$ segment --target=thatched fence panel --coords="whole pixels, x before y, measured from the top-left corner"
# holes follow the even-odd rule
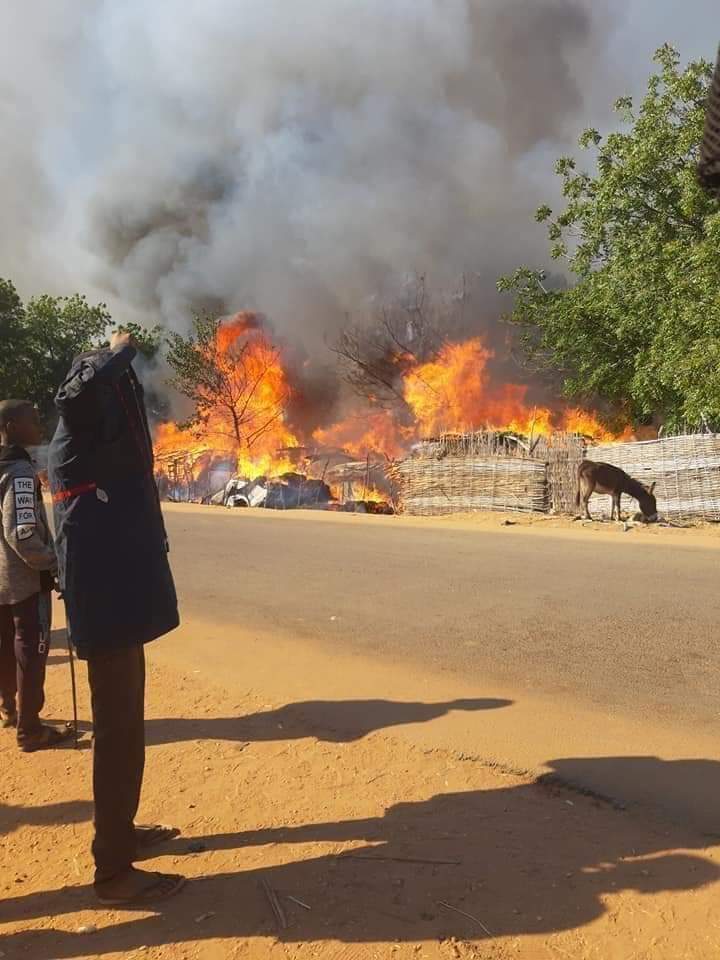
[[[544,511],[546,501],[546,470],[544,462],[527,457],[494,455],[478,456],[440,456],[421,453],[395,464],[392,470],[392,478],[399,488],[399,500],[403,512],[409,515],[422,516],[442,515],[480,510],[524,512]]]
[[[547,467],[548,495],[548,508],[552,514],[571,515],[576,511],[577,479],[579,466],[586,454],[586,444],[584,438],[571,434],[555,434],[549,439],[544,457]]]

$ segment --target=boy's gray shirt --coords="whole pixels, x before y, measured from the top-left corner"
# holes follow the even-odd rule
[[[20,447],[0,447],[0,605],[8,605],[22,602],[42,589],[41,572],[55,573],[56,568],[55,553],[37,474],[29,455]]]

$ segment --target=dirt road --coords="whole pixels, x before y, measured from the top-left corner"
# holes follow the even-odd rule
[[[556,529],[550,524],[503,527],[497,518],[468,522],[417,521],[301,513],[248,512],[175,505],[166,514],[186,624],[181,632],[161,647],[161,656],[243,690],[257,687],[305,704],[320,726],[340,726],[346,734],[400,725],[418,742],[457,749],[521,769],[550,768],[589,789],[625,801],[658,804],[677,817],[694,819],[703,830],[720,831],[715,800],[720,782],[718,758],[720,649],[719,537],[711,534],[601,527]],[[371,709],[361,702],[368,699],[388,701]]]

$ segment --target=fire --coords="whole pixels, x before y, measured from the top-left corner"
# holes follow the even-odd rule
[[[179,462],[187,479],[212,481],[205,485],[219,489],[219,471],[251,479],[298,470],[298,460],[286,451],[300,448],[307,437],[298,437],[287,423],[287,411],[294,392],[280,353],[254,313],[241,313],[219,326],[212,341],[195,346],[200,363],[207,361],[214,374],[207,383],[222,384],[219,390],[201,386],[197,392],[197,418],[185,429],[173,423],[161,424],[156,433],[156,456],[160,473],[177,478]],[[484,429],[506,430],[535,438],[561,429],[603,441],[617,439],[591,411],[573,408],[556,411],[529,404],[525,385],[493,383],[488,364],[494,354],[478,337],[444,345],[434,360],[420,364],[405,356],[397,375],[397,388],[406,405],[401,413],[373,406],[371,397],[367,409],[311,433],[314,443],[325,448],[340,448],[359,460],[375,453],[393,459],[402,457],[414,441],[442,433]],[[382,492],[372,491],[366,499],[384,499]]]
[[[294,466],[286,457],[278,456],[276,451],[299,446],[298,440],[286,424],[285,415],[291,396],[291,389],[279,352],[262,329],[258,317],[251,313],[241,313],[220,325],[213,342],[197,348],[199,360],[211,361],[217,373],[212,379],[219,389],[201,385],[197,391],[198,416],[193,424],[183,429],[171,423],[161,425],[157,430],[155,450],[157,461],[169,460],[175,454],[186,456],[193,464],[193,480],[208,467],[208,460],[231,462],[237,475],[252,478],[261,475],[271,475],[293,470]]]
[[[576,409],[555,413],[544,407],[533,407],[527,403],[527,386],[514,384],[492,385],[487,365],[493,354],[478,337],[459,343],[449,343],[442,348],[436,360],[416,366],[405,375],[403,395],[414,416],[419,436],[430,436],[449,431],[454,432],[485,428],[511,431],[530,436],[548,435],[557,430],[577,432],[596,439],[611,439],[612,435],[592,413]]]
[[[414,428],[401,426],[389,410],[369,411],[366,415],[355,414],[339,421],[328,428],[317,429],[313,434],[313,438],[320,446],[341,448],[359,459],[365,458],[369,452],[385,455],[390,458],[400,457],[407,448],[408,444],[414,437]]]
[[[593,414],[578,408],[566,410],[562,416],[562,429],[570,433],[575,433],[592,438],[597,441],[608,442],[615,440],[628,440],[633,438],[633,429],[627,428],[619,437],[601,425]]]

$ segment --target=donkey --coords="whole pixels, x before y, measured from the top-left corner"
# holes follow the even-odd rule
[[[657,520],[657,504],[654,494],[655,482],[647,487],[618,468],[606,463],[584,460],[578,467],[578,488],[576,504],[579,508],[582,501],[587,519],[592,520],[589,510],[589,499],[594,492],[612,495],[611,521],[617,515],[617,519],[621,521],[621,498],[624,493],[636,499],[646,522],[653,522]]]

